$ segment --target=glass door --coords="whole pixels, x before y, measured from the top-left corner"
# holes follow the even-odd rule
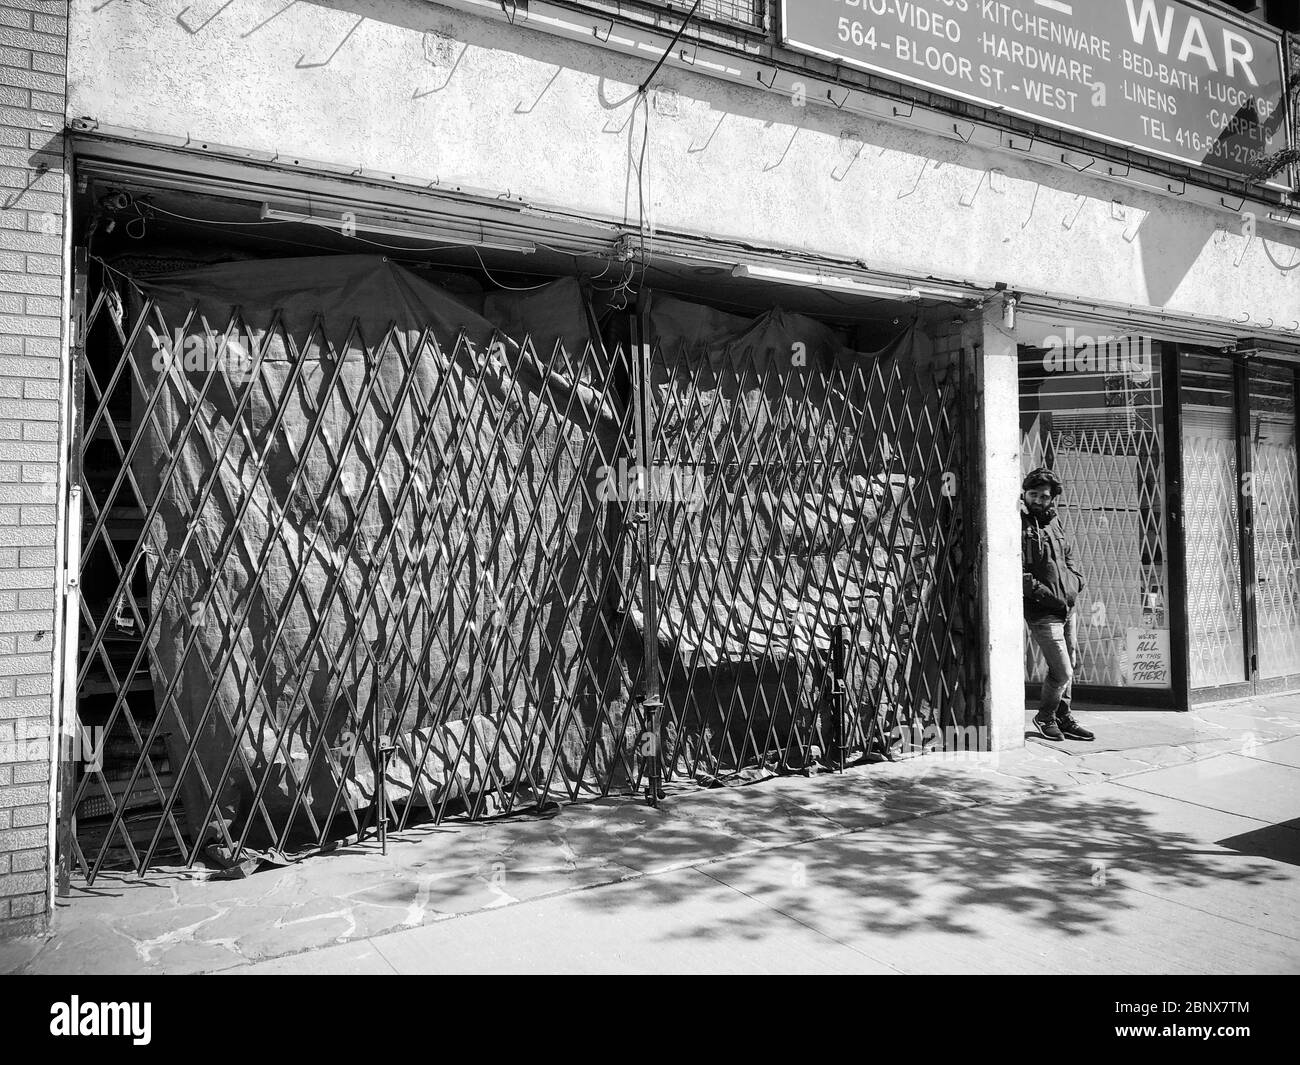
[[[1246,681],[1239,523],[1240,478],[1233,365],[1225,359],[1184,355],[1181,368],[1182,400],[1182,456],[1185,488],[1183,519],[1186,550],[1187,623],[1190,685],[1194,689],[1207,689]]]
[[[1289,366],[1256,362],[1248,367],[1248,409],[1251,464],[1245,495],[1251,507],[1255,593],[1257,680],[1264,687],[1290,687],[1277,681],[1300,673],[1300,550],[1297,538],[1300,525],[1300,494],[1297,489],[1297,447],[1296,438],[1297,392],[1295,371]]]

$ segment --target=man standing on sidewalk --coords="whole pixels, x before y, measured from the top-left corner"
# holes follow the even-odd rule
[[[1095,734],[1081,726],[1071,714],[1070,703],[1073,677],[1078,661],[1076,602],[1085,582],[1073,563],[1073,551],[1056,516],[1056,501],[1063,491],[1062,481],[1049,469],[1040,467],[1031,472],[1022,483],[1022,550],[1024,614],[1031,634],[1044,656],[1048,671],[1043,683],[1040,707],[1032,723],[1045,739],[1059,741],[1063,739],[1092,740]]]

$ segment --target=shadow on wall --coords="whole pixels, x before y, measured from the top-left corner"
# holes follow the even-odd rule
[[[637,96],[627,90],[649,72],[652,63],[528,31],[526,22],[516,29],[416,0],[289,0],[246,28],[230,8],[230,0],[204,0],[199,4],[177,2],[176,21],[191,35],[235,32],[244,39],[269,28],[294,7],[327,9],[356,17],[340,23],[333,49],[298,59],[298,69],[326,67],[355,42],[365,22],[372,21],[420,33],[429,77],[412,92],[412,100],[433,99],[454,81],[469,47],[500,51],[504,43],[513,55],[540,64],[547,76],[536,86],[524,87],[513,113],[526,118],[540,105],[567,68],[600,79],[600,107],[613,113],[600,132],[627,139],[628,163],[625,178],[624,221],[631,225],[641,217],[636,201],[644,133],[631,107]],[[1134,292],[1133,302],[1165,306],[1210,244],[1225,229],[1239,241],[1242,222],[1118,185],[1099,187],[1096,180],[1053,168],[1049,178],[1043,166],[890,126],[872,126],[869,142],[856,130],[838,130],[849,157],[827,156],[826,173],[840,182],[866,149],[913,155],[921,165],[917,185],[951,164],[978,172],[982,186],[991,169],[1032,184],[1046,177],[1051,190],[1096,201],[1114,197],[1143,218],[1126,224],[1116,221],[1114,241],[1139,242],[1146,296]],[[776,98],[713,80],[706,89],[694,74],[668,68],[661,71],[655,84],[707,103],[720,116],[703,130],[688,154],[706,152],[727,115],[743,116],[773,126],[788,122],[793,133],[774,161],[753,160],[753,168],[761,175],[781,169],[801,128],[833,136],[846,119],[816,105],[793,116]],[[1259,235],[1271,264],[1284,272],[1300,266],[1300,248]],[[954,276],[969,271],[962,263],[953,263]],[[933,155],[917,153],[918,138]],[[1025,224],[1034,216],[1036,189]],[[1231,316],[1233,308],[1205,309]],[[960,206],[971,207],[976,197],[967,196]]]
[[[1243,239],[1244,219],[1232,215],[1208,216],[1203,212],[1171,203],[1162,210],[1152,210],[1137,228],[1136,235],[1131,237],[1132,230],[1125,231],[1124,240],[1135,239],[1140,242],[1144,276],[1147,282],[1149,305],[1164,307],[1208,246],[1225,230],[1235,240]],[[1272,239],[1263,231],[1253,238],[1263,242],[1264,251],[1273,266],[1286,273],[1300,268],[1300,247]],[[1200,312],[1227,317],[1236,317],[1239,309],[1230,307],[1204,307]],[[1268,229],[1266,220],[1259,228]]]

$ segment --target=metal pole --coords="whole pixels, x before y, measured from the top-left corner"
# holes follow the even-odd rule
[[[385,732],[381,718],[383,702],[382,689],[382,664],[385,658],[381,651],[383,640],[376,640],[371,644],[373,665],[370,732],[373,771],[375,775],[374,790],[376,832],[381,844],[381,854],[387,854],[388,809],[386,776],[389,761],[396,746],[385,739]]]
[[[633,380],[636,413],[637,459],[643,480],[636,503],[634,520],[639,527],[642,559],[642,596],[644,608],[643,655],[643,709],[645,732],[642,747],[648,780],[644,796],[653,808],[663,797],[661,752],[662,704],[659,670],[658,623],[658,573],[652,554],[651,513],[651,467],[653,451],[649,436],[651,431],[650,382],[650,352],[646,322],[648,318],[648,295],[643,291],[638,301],[637,313],[632,318]]]
[[[833,627],[831,651],[833,734],[836,751],[835,757],[839,772],[843,773],[845,766],[845,742],[846,682],[846,636],[847,626],[838,624]]]
[[[74,287],[70,328],[71,352],[70,369],[72,438],[70,442],[68,477],[69,488],[66,513],[63,639],[63,671],[59,727],[51,740],[57,744],[57,832],[56,839],[57,895],[64,898],[70,894],[71,856],[76,829],[74,804],[77,782],[74,753],[81,749],[77,678],[80,660],[80,572],[82,509],[82,451],[84,444],[84,401],[86,361],[88,250],[79,246],[74,252]],[[108,741],[106,734],[97,746],[102,755]]]

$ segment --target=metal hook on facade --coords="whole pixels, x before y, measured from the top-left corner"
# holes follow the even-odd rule
[[[593,25],[593,33],[598,40],[602,43],[607,43],[612,33],[615,24],[613,20],[610,20],[603,36],[601,34],[599,25]]]
[[[1068,157],[1071,153],[1062,153],[1060,157],[1062,163],[1068,166],[1077,173],[1082,173],[1090,169],[1096,162],[1096,158],[1090,156],[1087,164],[1082,167],[1076,166]]]

